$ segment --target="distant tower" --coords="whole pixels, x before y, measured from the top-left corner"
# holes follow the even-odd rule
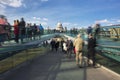
[[[64,30],[62,24],[61,23],[57,23],[56,30],[62,32]]]

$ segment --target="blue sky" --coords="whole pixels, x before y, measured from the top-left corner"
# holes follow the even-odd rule
[[[45,28],[48,26],[51,28],[55,28],[57,23],[60,22],[62,23],[64,27],[71,28],[75,27],[78,28],[83,27],[87,27],[92,25],[96,23],[100,23],[103,27],[105,24],[105,26],[113,24],[120,24],[120,9],[119,11],[120,5],[120,0],[0,0],[0,14],[5,14],[3,15],[7,16],[8,20],[12,25],[14,19],[19,19],[22,17],[24,17],[25,21],[28,22],[40,24],[41,23]]]

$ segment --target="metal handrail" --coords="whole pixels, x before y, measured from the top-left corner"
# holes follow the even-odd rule
[[[35,40],[35,42],[23,44],[15,46],[9,46],[9,49],[0,50],[0,54],[2,55],[6,55],[8,53],[13,53],[17,51],[21,51],[33,48],[41,46],[42,44],[41,45],[42,42],[54,37],[55,37],[56,34],[51,34],[51,35],[43,37],[42,40],[37,41],[37,43]],[[0,59],[1,61],[3,58]],[[7,58],[6,56],[5,58]]]
[[[120,46],[113,46],[109,45],[97,44],[97,46],[99,46],[111,48],[120,48]]]

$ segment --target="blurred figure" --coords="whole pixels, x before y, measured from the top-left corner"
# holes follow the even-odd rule
[[[32,27],[32,31],[33,35],[32,33],[34,40],[36,39],[37,31],[37,25],[35,23]]]
[[[92,34],[92,29],[90,25],[87,30],[87,31],[88,36],[91,32]]]
[[[18,28],[19,24],[19,20],[14,20],[14,29],[15,41],[17,43],[19,43],[19,26]]]
[[[56,41],[55,46],[56,51],[58,51],[59,45],[59,41]]]
[[[8,31],[10,27],[10,25],[7,20],[5,16],[4,15],[0,15],[0,46],[2,46],[2,44],[6,39],[7,41],[9,37],[9,33],[11,32]]]
[[[95,27],[95,31],[94,36],[96,39],[99,38],[100,28],[100,24],[96,24]]]
[[[70,39],[68,39],[67,42],[67,53],[69,58],[71,58],[71,56],[73,49],[74,49],[72,40]]]
[[[61,43],[61,48],[62,52],[64,52],[63,45],[64,42],[63,37],[60,43]]]
[[[53,38],[50,43],[51,47],[52,52],[55,48],[55,40]]]
[[[25,35],[26,31],[25,29],[26,21],[25,23],[24,18],[21,18],[21,20],[19,24],[19,28],[20,32],[21,43],[23,43],[23,40],[26,34]]]
[[[76,39],[74,41],[74,45],[76,53],[76,62],[77,66],[81,68],[82,66],[82,55],[83,43],[84,43],[82,37],[81,39],[81,35],[79,34],[78,34]]]
[[[63,48],[64,54],[67,54],[67,42],[65,41],[63,41]]]
[[[89,34],[88,39],[88,65],[92,65],[90,64],[90,60],[91,58],[93,62],[92,66],[93,65],[94,68],[95,66],[96,61],[95,56],[95,51],[96,43],[96,39],[93,38],[92,34]]]
[[[41,24],[39,25],[40,35],[43,35],[44,33],[44,29],[42,25]]]

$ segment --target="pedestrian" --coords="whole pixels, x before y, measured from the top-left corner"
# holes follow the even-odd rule
[[[59,41],[56,41],[55,46],[56,51],[58,51],[59,45]]]
[[[91,58],[93,62],[92,66],[93,65],[94,68],[96,65],[95,52],[96,43],[96,39],[92,37],[94,36],[91,34],[89,34],[88,37],[88,65],[92,65],[90,64],[90,60]]]
[[[37,26],[34,22],[34,25],[32,27],[32,32],[34,40],[36,39],[37,31]]]
[[[55,40],[53,38],[50,43],[51,47],[52,52],[55,48]]]
[[[9,34],[11,33],[9,31],[10,25],[7,20],[5,16],[1,15],[0,16],[0,45],[1,47],[3,42],[4,44],[4,41],[8,40],[10,36]]]
[[[100,28],[100,24],[96,24],[95,27],[95,31],[94,36],[96,39],[99,38]]]
[[[26,33],[25,35],[26,31],[25,29],[27,28],[25,28],[26,22],[25,23],[24,18],[21,18],[21,20],[19,24],[19,28],[20,32],[21,43],[23,43],[23,38],[24,40]]]
[[[87,33],[88,35],[92,33],[92,29],[90,25],[87,30]]]
[[[69,38],[68,37],[67,44],[67,53],[69,58],[71,58],[71,55],[73,51],[74,46],[73,48],[73,43],[71,39]]]
[[[62,39],[60,43],[61,43],[61,49],[63,53],[64,51],[63,46],[64,40]]]
[[[19,24],[19,20],[14,20],[14,29],[15,41],[17,43],[19,43],[19,26],[18,28]]]
[[[84,43],[82,37],[81,39],[81,34],[78,34],[76,39],[74,41],[74,45],[76,52],[76,65],[81,68],[82,68],[82,55],[83,43]]]
[[[67,45],[66,41],[63,41],[63,48],[64,54],[67,54]]]

